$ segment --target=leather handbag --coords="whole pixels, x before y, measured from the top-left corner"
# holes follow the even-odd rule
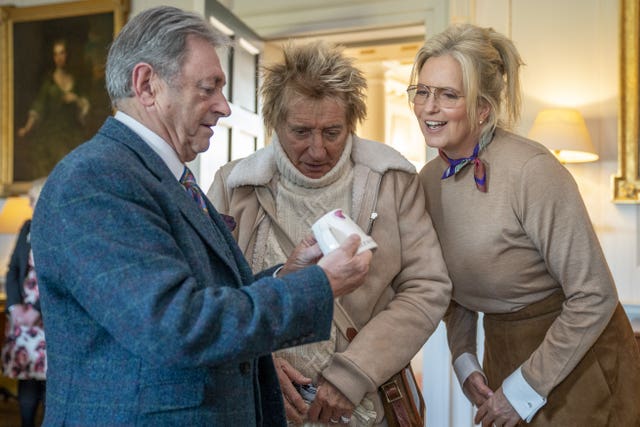
[[[384,408],[385,418],[389,427],[425,427],[425,420],[426,406],[415,376],[410,363],[379,387],[378,391]],[[350,317],[338,300],[334,300],[334,318],[337,327],[350,343],[358,332]]]
[[[383,405],[387,422],[390,427],[425,427],[425,404],[410,363],[407,366],[393,376],[386,382],[380,386],[379,391]]]

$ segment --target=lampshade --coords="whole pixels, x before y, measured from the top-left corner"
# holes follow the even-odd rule
[[[562,163],[578,163],[596,161],[599,157],[596,153],[583,117],[580,112],[574,109],[547,109],[539,112],[528,135],[530,139],[540,142],[550,149]]]
[[[8,197],[1,208],[0,215],[0,233],[7,234],[17,234],[24,222],[32,216],[32,211],[28,197]]]

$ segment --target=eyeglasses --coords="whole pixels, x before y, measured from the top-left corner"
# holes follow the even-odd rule
[[[460,95],[455,90],[448,88],[436,87],[419,84],[417,85],[408,86],[407,91],[408,97],[410,102],[416,105],[422,105],[426,103],[430,95],[433,95],[434,102],[438,103],[439,106],[446,108],[451,108],[456,107],[464,96]]]

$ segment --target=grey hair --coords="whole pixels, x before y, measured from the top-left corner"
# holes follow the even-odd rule
[[[463,87],[467,103],[467,114],[472,126],[477,126],[478,106],[485,101],[490,107],[490,111],[481,133],[491,132],[497,125],[509,129],[519,120],[521,105],[521,94],[519,72],[523,62],[513,42],[505,36],[490,28],[483,28],[469,24],[452,25],[442,32],[428,39],[418,53],[411,74],[411,83],[416,84],[421,69],[429,58],[449,55],[460,64],[463,78]],[[505,112],[501,111],[503,104]]]
[[[151,65],[156,73],[165,81],[170,82],[180,71],[188,53],[186,46],[188,36],[194,36],[205,40],[215,47],[228,47],[231,43],[226,36],[219,32],[201,16],[195,13],[168,6],[161,6],[148,9],[135,16],[124,26],[115,39],[109,50],[106,67],[106,85],[111,102],[116,107],[118,100],[133,96],[132,83],[132,73],[135,65],[142,62]]]
[[[346,119],[349,132],[354,132],[357,124],[366,118],[366,80],[362,72],[354,66],[354,59],[343,55],[344,48],[322,41],[300,45],[296,45],[290,42],[283,47],[284,58],[282,62],[262,67],[264,78],[261,93],[263,101],[262,113],[267,132],[271,132],[286,121],[289,111],[289,104],[294,97],[299,95],[318,100],[326,98],[335,98],[343,102],[346,109]]]

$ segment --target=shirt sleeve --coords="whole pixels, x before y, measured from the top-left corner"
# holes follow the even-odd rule
[[[504,380],[502,386],[504,395],[523,420],[530,422],[535,414],[546,404],[547,399],[537,393],[526,381],[522,375],[521,368],[519,368]]]
[[[465,381],[472,373],[477,372],[481,373],[486,379],[486,377],[478,360],[476,356],[472,354],[468,353],[464,353],[457,358],[456,358],[453,364],[454,371],[457,377],[460,384],[460,387],[464,390],[463,386]]]
[[[476,357],[477,348],[476,341],[478,316],[476,312],[467,309],[451,299],[448,309],[443,319],[447,330],[447,338],[449,346],[451,352],[452,360],[457,360],[462,354],[467,353]]]

